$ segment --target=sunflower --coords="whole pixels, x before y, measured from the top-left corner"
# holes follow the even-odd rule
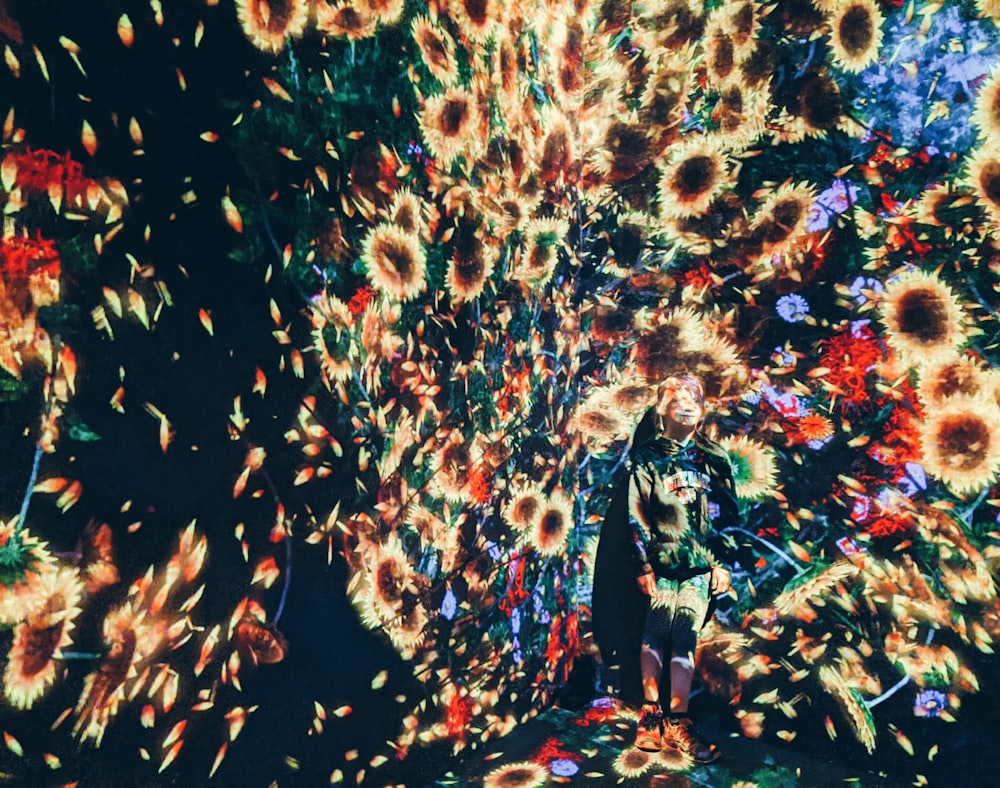
[[[527,535],[528,540],[540,555],[548,557],[558,555],[564,548],[573,525],[573,501],[565,492],[554,491],[543,504],[539,515]]]
[[[758,141],[766,130],[767,104],[765,95],[761,90],[748,88],[740,78],[733,78],[724,82],[720,87],[718,99],[713,114],[718,124],[717,136],[723,147],[735,152],[745,150]]]
[[[937,184],[923,191],[910,213],[919,223],[936,226],[943,226],[949,224],[948,212],[954,209],[954,205],[963,195],[954,192],[947,184]]]
[[[882,40],[882,26],[884,18],[875,0],[849,0],[837,6],[829,21],[831,30],[830,44],[834,63],[845,71],[857,73],[876,61]]]
[[[411,33],[419,48],[423,61],[432,75],[445,85],[453,85],[458,80],[458,66],[455,56],[455,43],[450,34],[438,24],[432,21],[426,16],[417,16],[411,24]]]
[[[611,405],[607,390],[603,389],[587,398],[576,411],[575,428],[582,435],[585,442],[595,451],[607,450],[614,441],[623,437],[628,425],[621,413],[616,411]]]
[[[324,33],[354,41],[362,40],[374,35],[377,27],[378,17],[374,14],[350,2],[342,2],[332,6],[323,0],[319,0],[315,5],[316,19],[316,28]]]
[[[288,38],[299,38],[303,33],[308,20],[309,8],[306,0],[236,0],[237,17],[248,39],[259,49],[265,52],[278,53],[283,49]]]
[[[759,38],[753,41],[748,53],[740,65],[740,71],[742,80],[748,88],[759,89],[772,80],[778,60],[776,47],[769,39]]]
[[[430,464],[433,474],[433,484],[436,492],[448,501],[460,502],[466,499],[466,485],[472,468],[476,461],[471,447],[458,430],[452,430],[443,444],[435,453]]]
[[[445,282],[449,294],[453,302],[472,301],[480,296],[493,273],[498,255],[496,248],[483,243],[481,230],[464,222],[462,231],[456,234],[452,254],[449,259]]]
[[[623,778],[636,778],[641,776],[653,766],[656,757],[651,753],[641,750],[636,747],[631,747],[622,751],[616,758],[613,764],[614,771]]]
[[[677,145],[671,153],[671,157],[660,178],[659,187],[661,216],[672,218],[683,218],[705,215],[715,198],[729,182],[728,168],[721,146],[706,137]]]
[[[49,575],[40,583],[38,591],[44,601],[43,606],[15,627],[3,679],[4,692],[11,705],[27,710],[56,680],[56,660],[60,658],[62,650],[72,643],[71,632],[75,625],[73,620],[80,612],[79,604],[83,589],[76,569],[62,569]]]
[[[405,7],[405,0],[365,0],[369,10],[374,14],[378,23],[386,26],[395,24],[402,15]]]
[[[973,357],[957,356],[952,357],[942,356],[925,365],[920,368],[920,382],[917,393],[926,405],[939,405],[945,398],[957,395],[974,396],[988,392],[988,379],[982,366]]]
[[[728,3],[722,7],[728,18],[729,27],[732,31],[733,42],[738,52],[750,47],[760,27],[759,15],[762,7],[752,0],[740,0],[736,2]]]
[[[398,304],[371,302],[366,308],[361,320],[361,346],[367,356],[366,363],[374,366],[383,361],[391,360],[405,341],[391,328],[399,319]]]
[[[326,378],[331,384],[351,379],[358,354],[357,345],[350,333],[350,329],[353,325],[353,317],[344,303],[336,297],[328,295],[313,302],[308,309],[313,329],[311,333],[313,340],[311,348],[319,355],[321,367]]]
[[[988,398],[957,395],[945,400],[927,413],[921,428],[923,464],[927,471],[942,481],[957,494],[975,493],[993,483],[1000,465],[1000,413]]]
[[[900,275],[896,281],[889,284],[881,296],[881,319],[887,329],[888,342],[908,364],[927,363],[940,356],[950,356],[966,340],[963,328],[964,315],[960,304],[950,288],[933,274],[920,271],[909,271]]]
[[[539,177],[544,183],[555,184],[561,180],[569,180],[578,165],[578,156],[575,140],[575,135],[568,118],[552,105],[542,110],[540,118],[544,134],[540,148]]]
[[[991,223],[991,230],[995,236],[1000,230],[1000,145],[987,145],[976,150],[968,160],[965,183],[973,190],[978,204],[986,211]]]
[[[377,290],[398,301],[406,301],[418,296],[426,287],[426,256],[417,236],[403,231],[397,226],[383,223],[376,226],[369,233],[363,243],[362,259],[369,279]]]
[[[14,534],[17,523],[17,517],[6,523],[0,523],[0,530],[5,542],[13,538],[19,539],[22,556],[22,564],[25,568],[22,577],[11,582],[0,583],[0,625],[12,625],[24,620],[37,611],[45,602],[47,595],[41,590],[47,587],[58,570],[55,559],[47,548],[47,543],[41,542],[24,527]]]
[[[799,419],[795,425],[796,431],[803,441],[822,441],[832,436],[834,432],[834,426],[830,419],[820,414],[809,414]]]
[[[406,233],[419,236],[425,227],[422,215],[423,203],[409,188],[404,187],[396,191],[388,208],[388,220]]]
[[[1000,67],[996,67],[983,82],[979,89],[975,99],[974,111],[972,115],[972,122],[978,128],[980,139],[987,142],[1000,142]]]
[[[643,413],[653,404],[655,397],[655,389],[643,381],[628,380],[611,387],[608,393],[608,398],[613,407],[620,410],[633,419]]]
[[[718,84],[730,77],[739,64],[736,44],[728,24],[728,17],[723,7],[717,10],[711,14],[704,34],[705,58],[706,73],[710,84]]]
[[[807,224],[815,197],[814,190],[807,183],[782,185],[766,199],[755,215],[750,228],[755,238],[761,242],[766,255],[789,249],[793,243],[807,233]]]
[[[442,170],[447,171],[458,156],[464,156],[469,160],[474,159],[482,145],[477,133],[480,122],[478,104],[475,96],[466,89],[451,87],[443,94],[430,97],[426,100],[423,111],[419,113],[418,120],[424,139],[438,161]]]
[[[412,659],[417,649],[425,642],[426,636],[425,628],[428,622],[428,617],[424,606],[419,603],[414,603],[409,610],[386,624],[386,631],[393,645],[400,653],[404,659]]]
[[[595,172],[606,182],[616,183],[636,177],[652,162],[652,152],[646,131],[634,116],[623,120],[614,121],[609,124],[601,141],[597,146],[592,164]]]
[[[448,10],[452,15],[462,35],[472,41],[479,42],[486,42],[490,37],[496,24],[498,11],[494,0],[454,0],[448,4]]]
[[[532,761],[522,761],[504,765],[490,772],[483,779],[483,788],[539,788],[546,783],[550,772],[542,766]]]
[[[483,201],[484,212],[488,210],[490,222],[497,227],[497,235],[500,240],[504,240],[509,233],[522,230],[538,206],[542,198],[542,194],[538,193],[528,196],[516,191],[504,190],[494,199],[487,199]]]
[[[555,25],[549,41],[553,55],[554,72],[552,82],[558,103],[562,106],[570,106],[581,98],[587,75],[584,46],[587,39],[579,19],[559,20]]]
[[[731,436],[721,439],[720,445],[730,458],[733,470],[733,478],[737,497],[746,500],[759,500],[767,496],[776,489],[777,475],[776,455],[772,449],[744,435],[736,437]]]
[[[509,500],[503,511],[504,520],[514,531],[526,533],[533,529],[541,515],[545,502],[545,496],[540,488],[532,484],[521,484],[512,488]]]
[[[414,570],[397,537],[393,534],[385,543],[379,545],[368,555],[366,577],[367,585],[361,587],[360,596],[383,621],[393,620],[399,615],[403,606],[404,594],[413,582]]]
[[[530,220],[525,229],[526,240],[519,260],[510,272],[510,279],[524,282],[535,288],[542,288],[550,281],[554,274],[558,261],[558,253],[563,244],[569,228],[565,220],[552,218]]]

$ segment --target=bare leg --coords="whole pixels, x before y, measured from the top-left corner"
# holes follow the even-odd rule
[[[659,684],[663,663],[662,651],[643,645],[641,653],[641,668],[644,700],[651,703],[658,703],[660,698]]]
[[[687,714],[688,706],[694,670],[694,666],[690,655],[673,655],[670,664],[670,706],[669,711],[674,714]]]

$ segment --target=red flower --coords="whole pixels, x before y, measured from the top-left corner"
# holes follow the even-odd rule
[[[349,310],[352,315],[356,316],[364,312],[368,305],[377,293],[372,287],[366,285],[358,289],[347,304]]]
[[[455,691],[445,710],[445,724],[450,738],[464,741],[468,726],[473,716],[473,703],[471,699]]]
[[[836,395],[842,407],[857,407],[871,401],[867,386],[867,373],[882,356],[882,351],[873,332],[866,325],[856,335],[850,332],[841,333],[823,342],[823,351],[818,365],[828,370],[823,379],[825,387]]]

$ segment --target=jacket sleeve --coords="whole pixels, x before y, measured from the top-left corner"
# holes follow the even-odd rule
[[[653,475],[646,463],[636,462],[630,475],[628,501],[628,520],[634,545],[634,563],[637,577],[653,572],[649,559],[649,554],[653,545],[653,538],[647,519],[648,503],[653,482]]]
[[[737,545],[732,537],[721,532],[725,529],[742,526],[740,511],[736,495],[731,462],[723,451],[719,450],[709,454],[707,460],[710,482],[709,497],[710,507],[710,526],[708,530],[708,546],[718,561],[727,566],[732,566],[736,559]]]

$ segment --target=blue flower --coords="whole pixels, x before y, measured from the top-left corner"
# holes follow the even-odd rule
[[[804,297],[796,293],[787,294],[778,299],[776,306],[776,310],[779,316],[787,322],[794,323],[803,321],[808,313],[810,308],[808,303]]]
[[[920,717],[939,717],[948,705],[948,700],[946,695],[942,691],[935,689],[926,689],[917,694],[914,704],[914,715]]]
[[[556,776],[568,777],[576,774],[579,770],[579,766],[573,761],[569,759],[562,758],[551,761],[549,765],[549,769],[552,774]]]
[[[441,613],[447,620],[451,620],[454,616],[457,610],[457,599],[450,587],[446,592],[441,607]]]

